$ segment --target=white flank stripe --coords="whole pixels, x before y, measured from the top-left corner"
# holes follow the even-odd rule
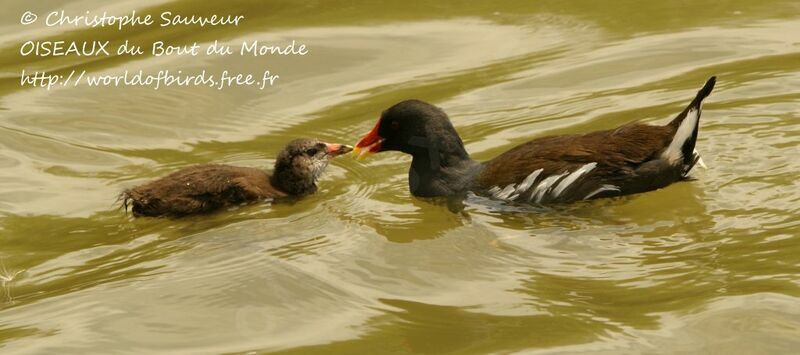
[[[553,198],[558,198],[560,194],[572,184],[579,178],[592,170],[597,166],[597,162],[593,162],[584,165],[570,174],[565,178],[553,189],[551,194]]]
[[[535,197],[536,203],[541,203],[542,200],[551,186],[556,183],[560,179],[568,173],[562,173],[562,174],[550,176],[542,180],[537,186],[533,194],[532,192],[530,199],[533,200]]]
[[[533,184],[538,176],[540,175],[543,170],[541,167],[540,169],[536,170],[526,177],[523,182],[517,185],[516,191],[519,195],[524,193],[529,189],[530,189]]]
[[[698,165],[704,169],[708,169],[707,165],[704,162],[702,158],[703,157],[698,157],[698,162],[696,163],[700,164]]]
[[[619,187],[614,185],[608,184],[604,184],[606,185],[603,185],[599,188],[588,194],[587,195],[584,199],[585,200],[589,199],[598,194],[602,192],[609,191],[620,191]]]
[[[495,194],[494,195],[495,198],[506,200],[515,190],[515,184],[509,184],[501,191]]]
[[[693,108],[688,111],[686,118],[682,122],[676,132],[671,143],[666,150],[662,153],[662,157],[668,160],[673,165],[679,162],[683,158],[681,149],[686,140],[690,138],[693,132],[699,118],[699,111],[695,108]]]

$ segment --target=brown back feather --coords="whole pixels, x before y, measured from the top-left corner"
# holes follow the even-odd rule
[[[628,175],[639,165],[656,157],[670,142],[675,132],[675,128],[669,126],[655,126],[633,123],[611,130],[599,131],[581,135],[567,135],[539,138],[518,146],[485,163],[485,167],[478,179],[479,188],[501,187],[513,183],[519,183],[535,170],[543,168],[542,177],[574,170],[587,163],[596,162],[598,166],[589,174],[597,179],[616,177]]]
[[[259,169],[224,165],[207,164],[192,166],[178,171],[161,178],[123,192],[123,206],[131,205],[135,215],[157,216],[162,215],[180,216],[189,214],[210,212],[225,206],[263,199],[285,197],[286,194],[272,186],[269,182],[269,174]]]

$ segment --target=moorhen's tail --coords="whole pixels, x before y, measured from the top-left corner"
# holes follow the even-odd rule
[[[695,164],[699,162],[703,166],[702,160],[695,150],[695,144],[697,139],[702,102],[712,91],[716,82],[716,77],[712,76],[698,92],[696,96],[688,106],[673,120],[667,125],[675,128],[675,133],[671,142],[667,148],[663,151],[663,157],[673,164],[681,164],[683,167],[683,175],[687,174]]]

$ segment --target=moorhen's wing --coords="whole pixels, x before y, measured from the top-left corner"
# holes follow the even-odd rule
[[[484,164],[484,168],[478,178],[478,187],[496,198],[516,201],[542,203],[551,202],[564,202],[637,192],[661,174],[673,176],[670,166],[660,163],[659,153],[669,144],[676,130],[670,126],[652,126],[640,124],[628,124],[613,130],[593,132],[585,135],[570,135],[540,138],[516,147]]]

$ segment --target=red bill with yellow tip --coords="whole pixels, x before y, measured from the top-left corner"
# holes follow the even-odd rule
[[[376,153],[381,151],[381,144],[383,141],[385,139],[378,135],[378,133],[380,126],[380,120],[369,133],[367,133],[355,146],[353,153],[356,157],[356,159],[361,160],[372,154]]]

